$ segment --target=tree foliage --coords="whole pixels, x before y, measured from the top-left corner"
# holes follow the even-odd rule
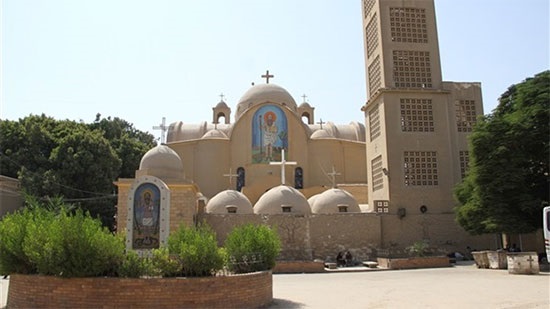
[[[531,233],[542,226],[542,208],[548,204],[549,192],[549,157],[550,87],[550,71],[545,71],[512,86],[499,98],[499,104],[493,112],[479,120],[470,137],[470,157],[469,170],[465,179],[455,187],[455,196],[460,204],[456,210],[458,223],[472,234],[499,232],[510,233]]]
[[[100,217],[105,225],[112,227],[116,201],[113,181],[121,177],[133,177],[135,171],[139,166],[139,161],[145,152],[155,145],[153,136],[135,129],[132,124],[118,118],[101,119],[101,115],[97,114],[95,122],[89,124],[67,120],[56,120],[43,114],[41,115],[31,115],[17,121],[1,120],[0,125],[2,135],[0,141],[0,170],[3,175],[20,179],[22,188],[29,194],[43,199],[62,196],[69,202],[73,202],[96,217]]]

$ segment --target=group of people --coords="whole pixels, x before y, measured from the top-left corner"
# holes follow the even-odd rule
[[[338,267],[342,267],[353,266],[353,259],[352,255],[349,251],[343,252],[344,251],[340,251],[337,256],[336,258],[337,264]]]

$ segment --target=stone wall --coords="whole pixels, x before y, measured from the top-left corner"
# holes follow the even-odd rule
[[[473,249],[496,249],[494,235],[472,236],[467,234],[455,221],[454,214],[433,214],[407,215],[401,219],[396,215],[381,215],[373,213],[339,213],[337,214],[292,215],[283,214],[279,215],[245,215],[225,214],[221,215],[205,214],[199,215],[199,220],[208,224],[216,231],[219,245],[222,246],[227,234],[236,226],[247,223],[266,224],[275,228],[282,240],[282,250],[278,259],[288,261],[311,261],[318,259],[329,262],[334,262],[339,251],[350,251],[356,261],[374,260],[382,249],[386,252],[392,249],[403,252],[405,248],[419,241],[427,240],[435,253],[445,254],[457,251],[465,254],[468,246]]]
[[[7,308],[192,308],[256,308],[265,306],[271,303],[273,299],[272,276],[271,272],[259,272],[247,274],[230,276],[193,278],[158,278],[142,279],[120,278],[62,278],[49,276],[29,275],[11,275],[7,303]]]

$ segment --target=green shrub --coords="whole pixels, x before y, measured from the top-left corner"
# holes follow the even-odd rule
[[[228,257],[228,268],[235,273],[242,273],[266,270],[272,269],[275,265],[277,257],[280,251],[280,240],[276,232],[267,226],[260,225],[247,224],[236,228],[229,234],[224,244]]]
[[[8,215],[0,222],[0,236],[2,240],[0,247],[0,267],[3,273],[37,273],[45,275],[57,275],[67,277],[81,277],[113,274],[123,258],[124,250],[124,243],[122,239],[111,234],[106,228],[102,227],[101,222],[78,210],[72,215],[66,208],[55,212],[38,207],[34,207]]]
[[[405,249],[409,252],[409,254],[414,256],[421,257],[425,256],[428,252],[429,247],[429,243],[425,241],[418,241],[409,246]]]
[[[215,275],[216,272],[223,268],[223,257],[218,248],[214,232],[206,226],[200,226],[196,228],[188,228],[184,226],[180,226],[178,230],[170,235],[168,239],[168,250],[170,255],[174,255],[182,267],[180,275],[185,276],[208,276]]]
[[[139,278],[143,276],[151,275],[154,271],[151,261],[148,257],[141,257],[134,251],[131,250],[126,253],[122,262],[118,268],[118,274],[120,277],[135,278]]]
[[[169,277],[173,277],[178,275],[182,273],[182,269],[183,267],[178,258],[174,255],[170,255],[168,248],[163,247],[161,248],[152,250],[152,256],[151,258],[154,269],[154,275],[158,276]]]
[[[24,251],[23,246],[27,233],[27,226],[36,221],[44,221],[53,218],[53,213],[39,209],[32,211],[24,209],[4,216],[0,222],[0,273],[5,274],[15,273],[26,274],[36,273],[36,267],[31,261]]]

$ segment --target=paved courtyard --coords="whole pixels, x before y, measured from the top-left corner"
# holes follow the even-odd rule
[[[374,271],[349,273],[343,272],[320,274],[274,275],[274,304],[268,308],[550,308],[550,273],[542,272],[538,275],[513,275],[504,270],[477,269],[472,263],[464,262],[453,267],[431,269]]]
[[[461,263],[449,268],[406,270],[395,271],[391,270],[355,272],[337,272],[318,274],[277,274],[273,276],[274,288],[274,303],[267,308],[396,308],[550,308],[550,273],[542,272],[538,275],[511,275],[505,270],[478,269],[470,263]],[[0,280],[0,307],[5,307],[9,280]]]

